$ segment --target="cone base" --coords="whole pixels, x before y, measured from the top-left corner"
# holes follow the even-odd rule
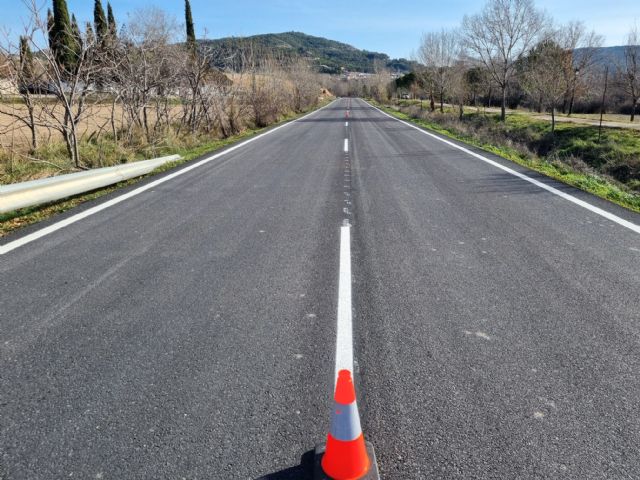
[[[326,444],[320,444],[315,447],[314,469],[313,480],[334,480],[326,474],[322,468],[322,462],[326,449]],[[372,444],[368,442],[364,442],[370,463],[369,469],[364,476],[358,477],[361,480],[380,480],[380,479],[375,452]]]

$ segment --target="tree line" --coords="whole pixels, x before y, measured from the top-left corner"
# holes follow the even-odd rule
[[[58,131],[64,141],[69,159],[78,168],[86,167],[79,148],[81,140],[91,141],[101,136],[119,144],[159,142],[164,136],[191,134],[227,137],[238,133],[246,127],[264,127],[287,113],[304,111],[316,104],[321,90],[317,75],[301,58],[291,61],[260,55],[248,48],[238,53],[242,58],[223,58],[224,53],[197,42],[190,0],[184,2],[184,23],[180,26],[175,19],[155,6],[133,12],[127,22],[118,23],[111,5],[108,1],[105,10],[101,0],[95,0],[93,21],[80,25],[74,14],[70,14],[66,0],[55,0],[44,16],[37,1],[32,0],[23,33],[15,42],[9,35],[0,45],[0,70],[17,88],[21,109],[0,102],[0,112],[11,117],[30,131],[32,152],[38,148],[43,132]],[[89,134],[81,133],[80,126],[95,110],[95,106],[110,112],[108,122]],[[230,65],[228,69],[214,67],[222,63]]]
[[[554,129],[556,111],[572,115],[581,101],[583,110],[599,109],[605,102],[629,113],[631,122],[635,120],[640,94],[640,39],[637,25],[630,29],[622,58],[617,60],[611,69],[606,67],[606,60],[597,55],[603,43],[603,37],[585,27],[584,23],[577,21],[557,26],[549,16],[537,8],[532,0],[489,0],[478,14],[465,15],[459,28],[425,33],[416,55],[422,66],[413,76],[396,82],[396,86],[428,99],[432,110],[443,109],[445,103],[457,104],[462,115],[464,105],[497,105],[501,108],[500,120],[505,121],[507,107],[523,105],[541,112],[550,112]],[[604,92],[606,84],[610,92]]]

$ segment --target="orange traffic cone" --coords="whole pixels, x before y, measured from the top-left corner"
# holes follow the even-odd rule
[[[330,432],[327,438],[325,453],[321,460],[322,469],[327,476],[336,480],[354,480],[362,478],[368,471],[371,465],[361,427],[355,392],[351,374],[347,369],[339,372],[334,398],[335,402]]]

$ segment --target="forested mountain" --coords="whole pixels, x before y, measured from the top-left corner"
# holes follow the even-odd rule
[[[216,61],[221,68],[238,65],[246,61],[253,53],[255,57],[264,58],[268,53],[277,60],[285,61],[301,57],[310,60],[320,71],[330,73],[339,73],[344,70],[351,71],[372,73],[377,65],[402,73],[411,71],[413,62],[405,59],[390,59],[388,55],[383,53],[361,50],[347,44],[298,32],[287,32],[283,33],[255,35],[248,37],[230,37],[212,40],[198,40],[201,46],[213,47],[221,52]]]
[[[615,70],[619,66],[624,65],[625,61],[625,52],[627,47],[623,46],[612,46],[610,47],[601,47],[596,49],[594,57],[595,63],[601,67],[608,66],[611,70]],[[577,49],[575,53],[579,54],[586,49]],[[640,46],[635,47],[640,49]]]

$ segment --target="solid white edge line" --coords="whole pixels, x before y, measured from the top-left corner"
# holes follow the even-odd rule
[[[551,186],[545,184],[528,176],[492,160],[461,146],[440,137],[417,126],[397,118],[372,105],[365,101],[368,105],[381,113],[422,133],[487,163],[506,172],[533,184],[568,201],[573,203],[586,209],[611,221],[640,234],[640,226],[617,216],[609,212],[561,191]]]
[[[349,143],[348,139],[345,138],[344,141],[344,151],[345,153],[349,151]]]
[[[122,195],[91,208],[20,238],[0,246],[0,255],[3,255],[45,236],[97,213],[146,191],[208,163],[240,148],[263,137],[271,134],[283,128],[293,124],[328,107],[336,101],[336,99],[323,107],[301,117],[297,119],[274,128],[268,131],[246,140],[223,151],[206,158],[175,172]]]
[[[353,373],[352,302],[351,267],[350,238],[350,225],[341,225],[340,238],[340,253],[338,297],[336,348],[334,386],[337,381],[339,371],[345,369]]]

